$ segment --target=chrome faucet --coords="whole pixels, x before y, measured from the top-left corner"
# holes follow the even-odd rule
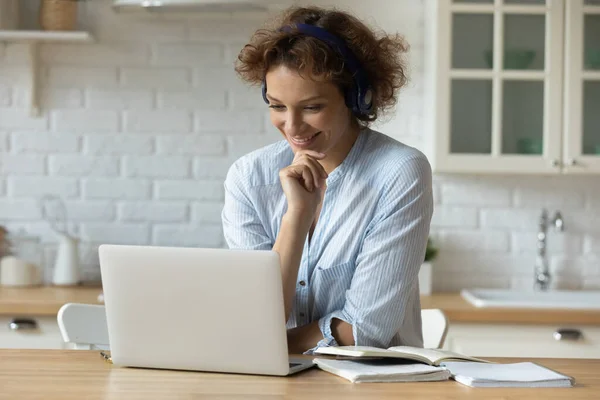
[[[564,231],[564,221],[560,211],[556,211],[553,218],[549,219],[547,210],[543,209],[540,217],[538,233],[537,235],[538,243],[537,247],[538,249],[534,274],[534,289],[544,291],[548,289],[550,284],[551,278],[548,265],[547,254],[547,235],[549,223],[550,224],[554,225],[555,229],[560,232]]]

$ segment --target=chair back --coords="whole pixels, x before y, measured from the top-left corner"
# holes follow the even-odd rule
[[[97,305],[73,303],[67,303],[62,306],[57,315],[57,320],[61,334],[64,342],[73,344],[75,349],[96,349],[109,350],[109,345],[108,332],[106,319],[105,308],[103,305]]]
[[[424,348],[442,348],[444,344],[449,324],[446,316],[442,310],[438,309],[423,309],[421,313]]]

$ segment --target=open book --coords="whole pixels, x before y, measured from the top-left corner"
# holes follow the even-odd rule
[[[386,349],[364,346],[343,346],[333,347],[319,347],[314,352],[315,354],[328,355],[334,355],[344,359],[392,358],[396,358],[410,360],[423,363],[434,366],[439,366],[442,362],[457,361],[488,362],[487,361],[449,351],[436,349],[429,349],[407,346],[396,346]]]
[[[447,369],[418,363],[404,364],[398,359],[398,363],[394,363],[395,360],[389,358],[385,359],[357,361],[317,358],[312,361],[321,369],[346,379],[353,383],[372,382],[407,382],[442,381],[447,380],[451,377],[451,373]]]
[[[485,364],[466,362],[449,362],[443,363],[443,367],[450,371],[454,380],[465,385],[473,387],[571,387],[575,384],[574,378],[561,374],[539,365],[531,362],[525,362],[509,364]]]

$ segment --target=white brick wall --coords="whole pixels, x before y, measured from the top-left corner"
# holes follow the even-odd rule
[[[23,229],[44,239],[47,264],[52,267],[56,239],[40,212],[37,200],[44,194],[58,194],[66,200],[71,228],[82,238],[82,261],[86,267],[85,276],[98,277],[96,246],[102,243],[113,243],[224,247],[220,217],[223,201],[223,180],[231,163],[239,156],[282,138],[270,124],[258,87],[246,87],[235,75],[232,62],[251,32],[262,24],[264,16],[257,13],[224,14],[150,15],[114,14],[107,1],[86,2],[88,20],[97,41],[93,44],[55,44],[42,46],[40,99],[44,110],[39,117],[30,117],[27,106],[26,46],[18,45],[0,46],[0,223],[12,230]],[[434,290],[456,290],[466,287],[531,287],[536,248],[537,224],[541,208],[560,209],[565,219],[566,232],[548,234],[549,256],[558,287],[600,288],[600,187],[597,177],[436,176],[434,180],[435,213],[432,223],[432,236],[441,249],[434,268]],[[403,2],[344,0],[343,5],[384,29],[404,33],[411,44],[411,82],[402,94],[395,115],[375,127],[408,144],[420,147],[426,115],[423,109],[423,0],[408,0]]]
[[[9,86],[1,85],[0,83],[0,107],[10,106],[12,101],[12,91],[10,87]]]
[[[0,130],[0,151],[2,152],[6,152],[8,149],[8,134],[5,132],[1,132]]]
[[[155,195],[157,199],[174,200],[223,200],[223,183],[219,181],[180,180],[174,180],[173,179],[166,181],[155,181]]]
[[[150,136],[132,135],[121,134],[115,135],[85,135],[83,147],[83,153],[89,155],[128,155],[148,155],[154,153],[154,137]]]
[[[121,90],[119,91],[113,90],[91,89],[86,92],[86,98],[87,106],[91,108],[116,110],[129,109],[149,109],[153,108],[154,98],[152,91],[142,90]]]
[[[223,46],[219,44],[197,44],[191,43],[179,44],[169,43],[167,44],[159,44],[154,47],[154,54],[153,63],[159,66],[181,66],[192,67],[205,64],[218,64],[222,62],[223,58]]]
[[[5,154],[0,161],[0,173],[7,175],[43,175],[45,172],[45,156],[41,155],[27,155]]]
[[[37,131],[31,132],[13,132],[11,136],[11,145],[13,153],[37,153],[41,154],[62,153],[71,153],[78,152],[79,148],[79,138],[76,134],[62,133],[53,133]]]
[[[104,89],[108,87],[117,87],[117,68],[105,67],[79,67],[53,66],[49,66],[47,82],[50,87],[65,87],[100,88]]]
[[[56,88],[50,91],[43,91],[40,95],[40,101],[41,105],[51,104],[57,108],[81,108],[83,105],[83,91],[80,89],[60,89]],[[29,94],[28,90],[15,90],[13,96],[13,105],[16,107],[20,107],[25,108],[29,106]]]
[[[149,224],[145,223],[111,223],[81,223],[81,238],[86,241],[90,242],[114,244],[148,244],[150,236]]]
[[[81,46],[75,46],[67,44],[55,44],[44,46],[41,53],[41,57],[42,61],[52,64],[63,64],[87,66],[135,66],[148,64],[149,56],[149,52],[146,46],[139,44],[132,44],[120,42],[110,42],[112,43],[87,45]]]
[[[222,229],[220,225],[197,224],[183,225],[163,225],[159,224],[154,226],[153,235],[153,243],[171,246],[214,247],[223,247],[223,240]]]
[[[157,98],[157,107],[163,109],[167,109],[171,108],[176,109],[223,109],[226,105],[226,94],[225,90],[211,90],[210,95],[207,95],[207,91],[200,89],[196,92],[182,91],[172,91],[168,90],[158,93]]]
[[[119,169],[120,161],[119,157],[111,156],[67,155],[51,155],[49,158],[49,174],[57,176],[72,176],[81,177],[92,176],[115,177],[119,175]]]
[[[35,200],[25,199],[0,199],[0,218],[8,220],[32,220],[39,219],[41,215],[41,211],[40,208]]]
[[[263,131],[263,113],[256,111],[242,111],[236,112],[236,117],[232,120],[227,111],[204,111],[196,113],[196,126],[198,131],[219,132],[228,132],[232,134],[249,133],[258,133]]]
[[[75,178],[71,178],[36,176],[11,176],[7,178],[8,188],[8,195],[12,197],[25,197],[38,198],[46,194],[61,196],[67,198],[74,198],[79,196],[79,181]]]
[[[193,134],[195,135],[162,135],[157,137],[157,153],[168,155],[179,155],[214,156],[224,156],[226,151],[225,142],[223,137],[215,135],[214,136]]]
[[[85,199],[111,199],[115,200],[126,199],[149,199],[151,196],[151,182],[147,180],[117,179],[99,178],[85,178],[82,182],[83,191],[82,196]]]
[[[152,111],[129,111],[125,112],[125,122],[124,126],[126,131],[131,132],[176,132],[180,133],[185,132],[190,132],[192,124],[190,112],[175,110],[154,110]]]
[[[96,132],[114,132],[119,130],[119,116],[118,112],[110,110],[58,110],[52,112],[52,126],[54,131],[80,131],[93,130]]]
[[[30,129],[36,129],[43,130],[47,128],[48,124],[48,117],[46,116],[34,117],[30,116],[28,110],[24,108],[0,108],[0,129],[17,129],[21,130]]]
[[[126,202],[118,205],[118,210],[119,220],[128,222],[133,221],[142,222],[146,221],[155,222],[185,222],[188,218],[188,205],[184,202]]]
[[[191,80],[191,74],[189,70],[185,68],[121,68],[121,83],[125,88],[146,89],[150,88],[171,89],[183,89],[188,88]]]
[[[191,163],[190,159],[186,157],[160,156],[126,156],[124,159],[124,175],[128,177],[170,178],[185,178],[190,175]]]

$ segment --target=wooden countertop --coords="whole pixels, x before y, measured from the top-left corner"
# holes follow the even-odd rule
[[[504,323],[527,324],[554,324],[558,323],[567,324],[600,325],[600,310],[540,309],[504,308],[478,308],[474,306],[461,297],[460,293],[447,293],[421,297],[421,308],[438,308],[443,310],[451,322],[474,323]]]
[[[23,316],[56,316],[61,306],[70,302],[92,304],[103,304],[98,302],[98,296],[102,291],[101,286],[94,286],[55,287],[53,286],[20,288],[0,286],[0,315]]]
[[[206,399],[210,398],[231,399],[289,399],[306,400],[310,399],[337,400],[367,399],[374,400],[426,398],[445,399],[571,399],[597,399],[600,392],[600,360],[548,359],[534,359],[530,360],[575,378],[576,386],[572,388],[549,389],[517,388],[471,388],[453,381],[404,383],[371,383],[353,384],[342,378],[314,368],[289,377],[277,377],[126,368],[117,367],[104,361],[97,351],[67,350],[2,350],[0,352],[0,376],[1,398],[26,400],[31,399],[58,400],[85,399],[89,400],[98,399],[107,400],[116,399],[141,400],[164,399]],[[523,359],[494,359],[503,362],[519,362]]]
[[[438,308],[444,310],[450,322],[475,323],[490,323],[567,324],[600,325],[600,311],[580,310],[564,310],[552,309],[544,310],[496,308],[479,308],[475,307],[462,298],[459,293],[447,293],[421,297],[421,308]],[[96,286],[57,287],[52,286],[25,288],[0,287],[0,315],[23,316],[55,316],[62,305],[69,302],[92,304],[100,304],[97,299],[102,287]]]

